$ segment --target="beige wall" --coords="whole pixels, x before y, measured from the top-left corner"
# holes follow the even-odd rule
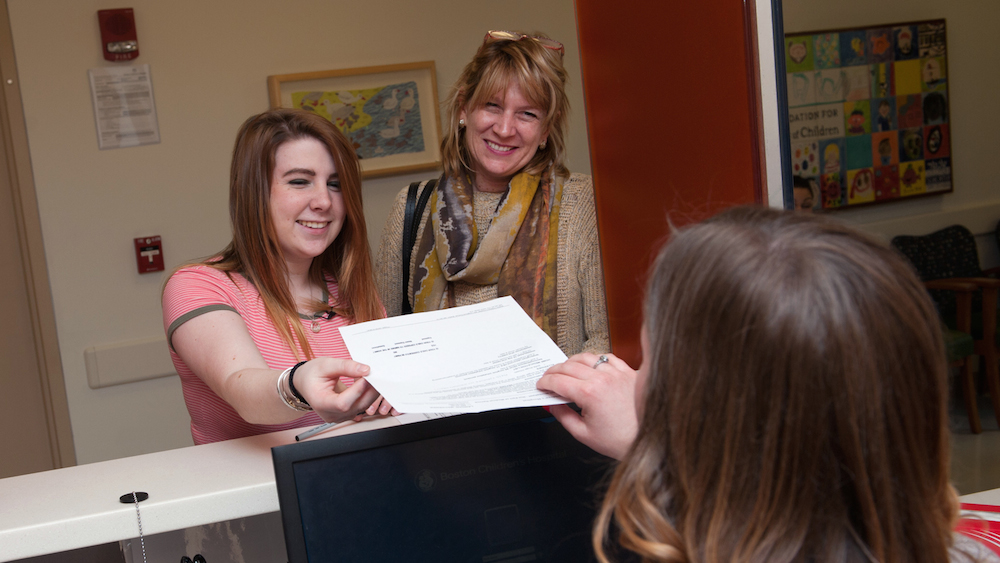
[[[140,46],[139,64],[150,64],[162,139],[161,144],[117,150],[98,151],[86,69],[113,65],[102,59],[96,11],[119,5],[83,0],[8,0],[58,331],[78,463],[83,463],[190,445],[188,419],[176,376],[94,390],[87,386],[83,352],[90,347],[162,335],[159,295],[164,278],[161,274],[136,274],[131,238],[146,235],[162,235],[167,269],[222,248],[228,240],[227,188],[229,155],[237,127],[247,116],[267,109],[266,75],[434,59],[442,98],[489,28],[541,30],[566,43],[572,113],[569,159],[573,171],[590,172],[572,0],[511,0],[501,5],[464,0],[335,2],[318,0],[170,0],[133,0]],[[372,242],[376,243],[391,200],[405,184],[432,173],[370,180],[363,187]]]
[[[94,390],[87,387],[83,351],[90,347],[162,335],[159,302],[162,274],[136,275],[131,244],[133,236],[163,235],[167,268],[220,249],[229,238],[226,195],[229,154],[236,128],[249,115],[267,109],[266,75],[435,59],[442,98],[489,28],[542,30],[566,43],[572,113],[569,157],[572,170],[590,172],[572,0],[512,0],[499,6],[466,0],[334,2],[316,0],[170,1],[134,0],[141,56],[134,62],[151,66],[162,140],[158,145],[107,151],[98,151],[86,70],[113,65],[102,59],[95,11],[114,6],[88,0],[8,0],[44,237],[78,461],[85,463],[191,444],[178,379],[171,377]],[[1000,21],[1000,5],[993,0],[894,0],[825,4],[807,0],[783,0],[786,32],[945,17],[949,27],[949,71],[955,192],[949,195],[841,212],[837,216],[884,235],[925,232],[959,221],[975,229],[986,265],[1000,264],[991,232],[1000,216],[1000,191],[991,172],[1000,142],[1000,116],[990,110],[1000,86],[1000,51],[991,44],[992,31]],[[366,181],[365,199],[372,240],[375,244],[392,198],[406,184],[429,173]]]
[[[818,2],[814,0],[784,0],[782,4],[785,33],[942,18],[947,19],[948,71],[954,193],[950,194],[838,212],[836,216],[889,237],[899,234],[922,234],[956,223],[965,224],[975,233],[984,264],[994,266],[1000,263],[993,232],[1000,217],[1000,183],[997,179],[996,162],[1000,155],[1000,114],[995,110],[1000,84],[1000,50],[996,45],[996,30],[1000,22],[1000,3],[995,0],[899,0]]]

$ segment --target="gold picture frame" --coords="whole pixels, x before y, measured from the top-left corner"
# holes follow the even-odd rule
[[[270,107],[298,108],[316,112],[335,123],[351,140],[360,157],[363,179],[438,169],[441,165],[440,146],[441,133],[435,64],[432,60],[411,63],[276,75],[267,78]]]

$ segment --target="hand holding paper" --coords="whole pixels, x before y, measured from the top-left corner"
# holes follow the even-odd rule
[[[479,304],[378,320],[340,328],[341,333],[353,359],[372,367],[367,379],[399,412],[412,413],[478,412],[506,408],[563,404],[568,402],[553,394],[537,390],[534,384],[548,367],[567,360],[561,350],[524,312],[511,296]]]

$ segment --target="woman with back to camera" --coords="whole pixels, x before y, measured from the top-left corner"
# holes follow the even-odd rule
[[[444,173],[430,192],[430,201],[417,220],[415,243],[410,247],[409,278],[403,279],[403,232],[408,189],[401,192],[384,228],[376,262],[376,279],[389,316],[399,315],[407,305],[417,312],[477,303],[505,295],[511,295],[566,353],[609,350],[607,320],[592,185],[589,175],[570,174],[564,163],[568,106],[562,44],[550,39],[509,32],[491,31],[456,83],[446,104],[446,131],[441,145]]]
[[[648,561],[707,562],[902,562],[1000,561],[980,544],[953,533],[958,508],[956,494],[949,482],[949,437],[947,423],[947,364],[935,308],[910,266],[881,242],[825,218],[758,208],[739,208],[674,233],[654,265],[648,288],[642,337],[643,363],[637,373],[616,357],[581,354],[548,370],[537,384],[579,404],[582,414],[560,405],[551,411],[574,436],[599,451],[620,460],[595,525],[594,544],[599,558],[606,563],[612,521],[620,544]]]
[[[319,116],[299,110],[278,109],[252,117],[241,126],[233,153],[230,184],[230,214],[234,239],[218,256],[178,269],[166,283],[163,298],[164,325],[191,419],[192,435],[196,444],[228,439],[394,411],[363,378],[369,368],[351,360],[337,327],[385,316],[374,286],[362,205],[359,163],[351,144],[333,124]]]

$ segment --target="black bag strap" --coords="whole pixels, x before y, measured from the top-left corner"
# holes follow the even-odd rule
[[[406,202],[402,238],[402,282],[401,309],[403,315],[412,313],[412,308],[409,301],[410,275],[410,261],[421,217],[436,183],[436,179],[429,179],[425,185],[425,189],[421,192],[418,199],[417,195],[421,182],[413,182],[409,185]]]

